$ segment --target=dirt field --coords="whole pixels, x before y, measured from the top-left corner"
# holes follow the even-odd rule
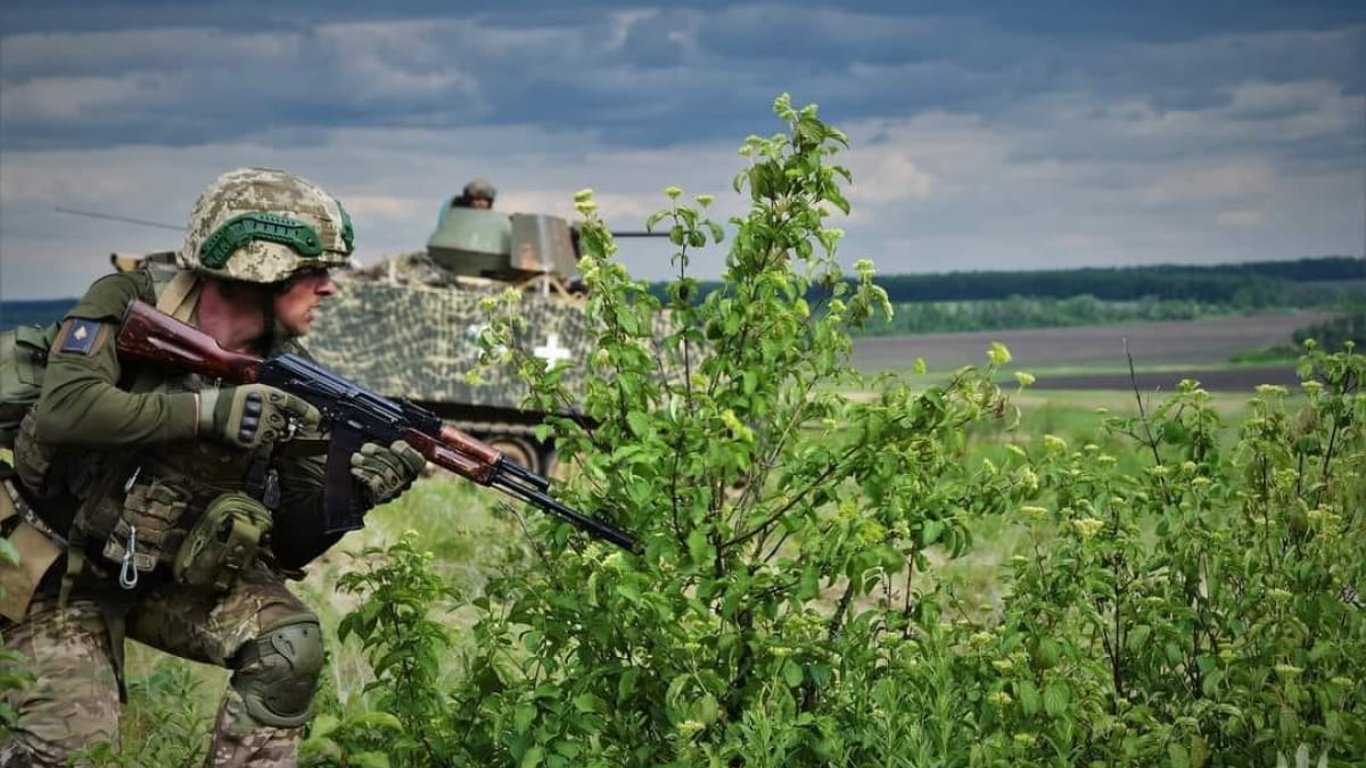
[[[1280,368],[1266,367],[1208,370],[1194,367],[1177,371],[1151,372],[1139,372],[1131,379],[1127,373],[1115,374],[1039,375],[1032,389],[1041,390],[1127,390],[1136,389],[1141,392],[1174,392],[1182,379],[1192,379],[1199,382],[1202,388],[1211,392],[1252,392],[1258,386],[1264,384],[1279,384],[1293,389],[1300,381],[1292,367],[1285,366]]]
[[[1210,390],[1245,391],[1261,383],[1293,383],[1295,379],[1289,366],[1270,366],[1254,369],[1209,370],[1225,365],[1233,353],[1290,341],[1293,330],[1325,320],[1329,314],[1309,312],[1248,317],[1219,317],[1194,321],[984,332],[927,334],[901,337],[860,339],[855,341],[854,364],[866,371],[907,369],[917,357],[923,358],[931,371],[945,371],[982,361],[992,341],[1004,342],[1014,356],[1013,369],[1039,371],[1036,387],[1058,389],[1129,388],[1125,344],[1138,370],[1161,368],[1162,372],[1140,373],[1140,389],[1171,388],[1180,378],[1196,378]],[[1048,368],[1099,369],[1098,373],[1082,371],[1060,375],[1046,374]]]

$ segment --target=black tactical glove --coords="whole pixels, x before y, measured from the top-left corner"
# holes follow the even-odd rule
[[[316,429],[321,422],[321,413],[305,400],[267,385],[249,384],[241,386],[202,390],[199,394],[199,416],[198,433],[229,444],[247,448],[268,444],[293,433],[288,421],[294,420],[294,427]]]
[[[405,441],[397,440],[387,447],[368,442],[351,455],[351,473],[366,486],[370,494],[372,504],[377,505],[391,500],[407,489],[421,475],[426,463],[425,458]]]

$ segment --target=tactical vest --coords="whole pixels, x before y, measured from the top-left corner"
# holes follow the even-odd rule
[[[36,505],[48,530],[69,532],[68,567],[62,590],[64,597],[77,576],[118,577],[122,586],[132,589],[149,573],[168,574],[176,555],[202,511],[217,498],[251,484],[262,485],[268,456],[200,440],[154,445],[126,453],[77,451],[48,447],[36,433],[33,410],[28,411],[15,444],[16,468],[23,485],[41,500]],[[152,270],[158,309],[185,322],[192,317],[198,298],[198,284],[189,271]],[[207,384],[196,375],[142,371],[125,388],[138,393],[197,392]],[[20,552],[22,562],[49,558],[49,548],[35,549],[31,553]],[[27,606],[29,596],[17,596],[4,607]],[[88,563],[87,554],[96,556]]]

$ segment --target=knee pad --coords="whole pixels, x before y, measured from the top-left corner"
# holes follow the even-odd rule
[[[242,696],[249,716],[260,724],[275,727],[300,727],[312,716],[312,701],[324,660],[319,619],[312,613],[303,613],[272,623],[256,638],[245,645],[234,658],[231,686]]]

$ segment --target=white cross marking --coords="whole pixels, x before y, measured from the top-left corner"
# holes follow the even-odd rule
[[[546,345],[535,347],[533,351],[534,356],[546,360],[549,367],[554,367],[559,361],[572,359],[573,355],[568,349],[559,345],[558,334],[552,333],[548,335]]]

